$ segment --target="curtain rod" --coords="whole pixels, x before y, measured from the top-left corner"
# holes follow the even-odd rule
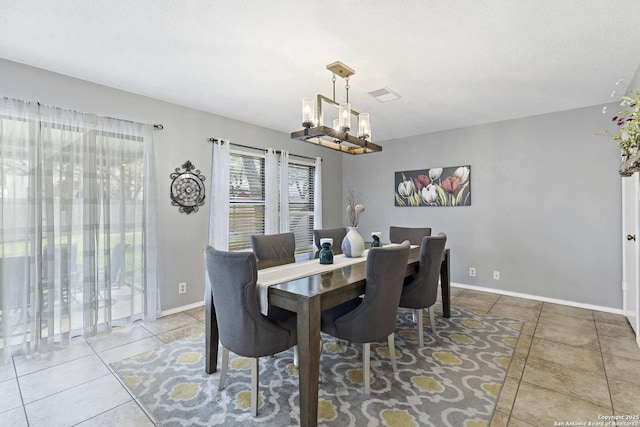
[[[34,102],[39,106],[43,106],[64,111],[67,111],[75,113],[84,114],[93,114],[97,116],[113,120],[117,120],[130,123],[137,124],[141,124],[140,122],[136,122],[131,120],[124,119],[107,116],[101,116],[95,113],[88,113],[64,108],[41,103],[37,101]],[[163,124],[153,124],[153,128],[156,130],[163,130]],[[29,103],[29,101],[17,100],[22,102]],[[14,99],[12,98],[5,98],[8,99]]]
[[[230,145],[244,148],[249,149],[266,152],[266,149],[248,146],[246,145],[234,143],[229,143]],[[301,155],[290,153],[291,156],[307,159],[315,161],[316,159],[312,157]],[[213,138],[209,138],[209,141],[213,143],[220,143],[218,142],[224,143],[225,141],[224,140],[220,140],[212,137]],[[276,153],[279,154],[281,153],[281,150],[276,150]],[[321,161],[323,160],[321,157]]]
[[[93,113],[80,112],[78,111],[50,105],[41,103],[37,101],[33,101],[38,107],[42,106],[54,109],[76,113],[83,114],[93,114],[99,117],[103,117],[108,119],[124,121],[125,122],[137,124],[141,124],[141,123],[129,120],[117,118],[106,116],[101,116],[97,114]],[[14,98],[2,97],[5,99],[16,101],[28,104],[33,103],[30,101],[26,101]],[[163,124],[153,124],[153,128],[156,130],[163,130]]]

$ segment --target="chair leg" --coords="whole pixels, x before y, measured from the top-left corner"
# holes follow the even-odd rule
[[[229,351],[227,348],[223,347],[222,348],[221,371],[218,390],[220,391],[224,389],[224,385],[226,378],[228,366],[229,355]]]
[[[433,332],[435,332],[435,306],[433,305],[429,307],[429,311],[431,330]]]
[[[251,361],[251,408],[252,414],[255,418],[257,416],[258,404],[258,398],[259,386],[258,388],[259,380],[259,358],[252,358]]]
[[[397,373],[397,364],[395,354],[395,346],[394,333],[392,332],[388,337],[388,344],[390,357],[393,370],[394,373]]]
[[[423,327],[423,314],[422,309],[414,309],[413,312],[414,312],[414,316],[417,320],[417,329],[419,348],[421,348],[424,346]]]
[[[363,343],[363,374],[364,392],[365,396],[370,394],[370,343]]]

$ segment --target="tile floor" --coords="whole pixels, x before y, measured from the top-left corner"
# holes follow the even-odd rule
[[[634,342],[632,330],[623,316],[458,288],[453,288],[453,305],[479,312],[525,321],[491,426],[553,426],[555,422],[598,422],[598,416],[615,415],[640,415],[640,350]],[[130,327],[114,329],[112,333],[85,339],[81,337],[73,339],[70,346],[47,354],[29,357],[18,356],[0,367],[0,426],[154,426],[154,420],[118,380],[109,367],[109,363],[149,350],[204,329],[204,308],[198,308],[162,318],[152,323],[138,323]]]

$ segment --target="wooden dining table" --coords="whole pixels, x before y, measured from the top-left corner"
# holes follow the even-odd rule
[[[362,295],[366,285],[366,262],[356,264],[270,286],[268,293],[269,304],[277,306],[297,313],[297,339],[298,343],[300,426],[317,426],[320,353],[320,315],[322,311]],[[218,333],[216,316],[211,291],[207,288],[205,301],[206,315],[205,346],[206,362],[205,369],[208,374],[216,372],[218,347]],[[450,317],[450,250],[444,249],[440,271],[443,317]],[[415,274],[418,268],[419,246],[411,249],[405,275],[409,276]]]

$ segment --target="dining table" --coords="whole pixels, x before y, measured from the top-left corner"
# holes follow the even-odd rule
[[[321,349],[320,332],[320,317],[322,311],[362,295],[366,285],[366,261],[342,267],[338,266],[334,269],[268,286],[268,303],[297,313],[297,334],[300,419],[300,426],[317,426],[319,374]],[[206,314],[205,339],[205,369],[208,375],[217,371],[218,331],[213,298],[207,283],[205,303]],[[447,247],[443,254],[440,269],[440,280],[443,317],[450,317],[450,252]],[[420,246],[411,247],[405,275],[410,276],[416,273],[419,265]]]

